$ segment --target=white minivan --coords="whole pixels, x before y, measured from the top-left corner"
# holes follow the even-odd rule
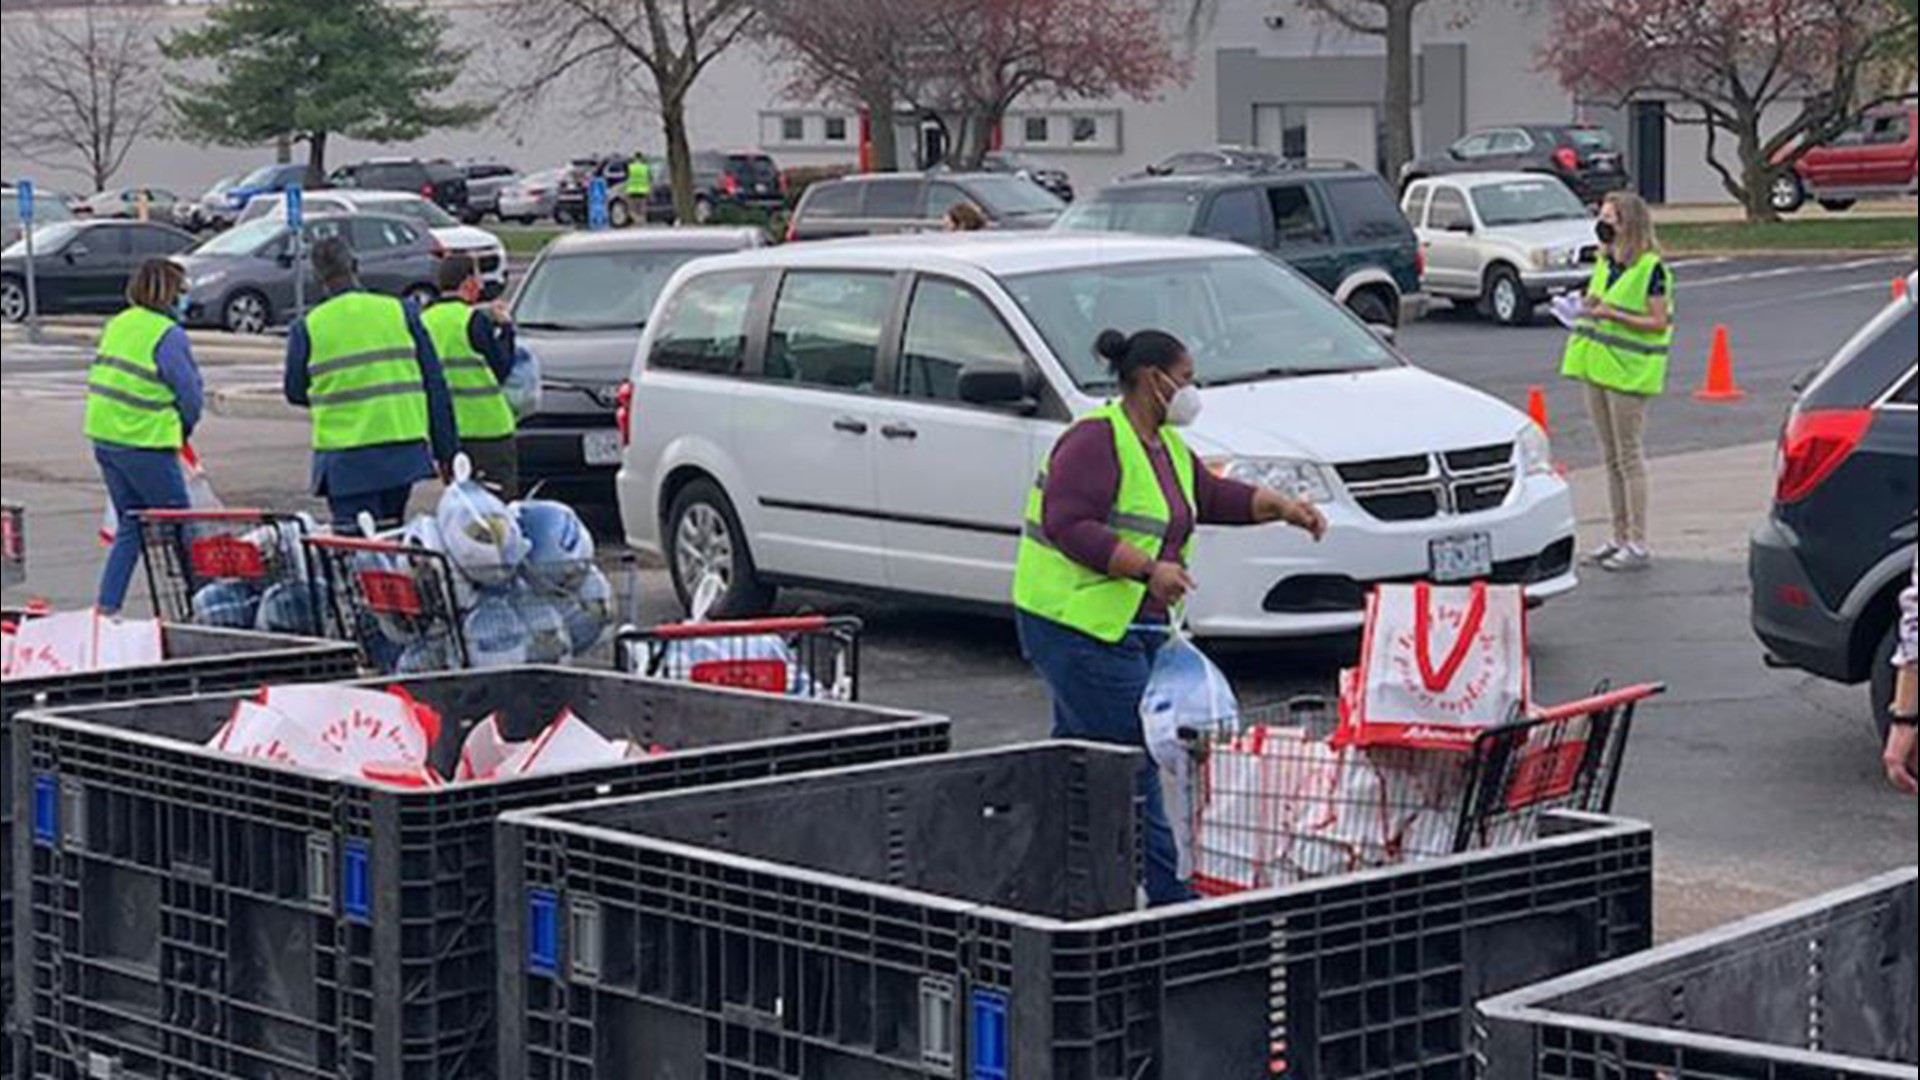
[[[1189,621],[1203,637],[1289,637],[1352,631],[1362,623],[1366,594],[1377,583],[1421,579],[1522,583],[1536,602],[1576,588],[1574,509],[1545,435],[1514,407],[1415,367],[1322,292],[1271,257],[1226,242],[1060,234],[967,234],[787,246],[688,264],[669,285],[638,349],[618,489],[626,535],[636,547],[664,554],[683,603],[709,577],[724,589],[717,615],[760,614],[781,585],[896,594],[1006,609],[1026,504],[1040,467],[1065,427],[1117,391],[1092,345],[1101,330],[1164,329],[1188,343],[1198,363],[1206,412],[1187,437],[1212,469],[1309,497],[1325,508],[1332,530],[1322,545],[1287,527],[1200,530]]]

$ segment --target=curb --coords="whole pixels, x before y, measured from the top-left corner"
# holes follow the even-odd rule
[[[1817,259],[1864,259],[1884,256],[1889,263],[1910,257],[1907,251],[1900,249],[1690,249],[1668,250],[1664,252],[1671,259],[1790,259],[1794,258]]]
[[[306,414],[290,405],[284,400],[282,387],[263,383],[215,388],[209,395],[209,410],[216,415],[231,419],[278,421],[305,421]]]

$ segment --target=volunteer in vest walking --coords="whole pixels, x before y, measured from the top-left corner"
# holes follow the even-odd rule
[[[416,310],[396,299],[363,291],[357,283],[354,256],[344,241],[332,237],[315,245],[312,260],[325,300],[290,328],[285,371],[285,395],[290,404],[311,410],[314,492],[327,500],[336,528],[352,530],[362,512],[369,512],[383,528],[403,521],[414,483],[447,473],[460,447],[452,401],[440,361]]]
[[[515,336],[505,304],[497,302],[486,310],[474,307],[484,290],[477,263],[471,255],[453,254],[442,261],[438,278],[442,299],[423,314],[422,321],[431,338],[451,392],[461,448],[473,465],[475,477],[509,501],[518,496],[518,465],[515,415],[502,389],[515,361]]]
[[[1060,439],[1030,498],[1014,587],[1021,647],[1052,693],[1055,737],[1145,747],[1140,709],[1155,658],[1183,601],[1195,587],[1189,563],[1196,526],[1248,526],[1282,521],[1321,539],[1327,520],[1310,503],[1214,476],[1189,449],[1178,430],[1197,420],[1201,407],[1194,359],[1175,337],[1151,330],[1131,337],[1110,330],[1100,336],[1096,351],[1110,363],[1125,397],[1086,416]],[[1149,764],[1139,778],[1147,809],[1146,886],[1151,903],[1162,905],[1191,898],[1179,876],[1177,851],[1155,767]]]
[[[626,199],[632,223],[637,226],[643,226],[648,223],[653,188],[651,165],[643,152],[636,152],[629,164],[625,186]]]
[[[1643,570],[1651,564],[1648,536],[1649,492],[1644,430],[1651,401],[1665,393],[1670,353],[1674,337],[1674,286],[1672,274],[1660,254],[1650,211],[1640,196],[1623,192],[1606,198],[1596,229],[1603,248],[1564,359],[1563,375],[1583,383],[1608,472],[1613,535],[1586,558],[1587,563],[1614,572]]]
[[[117,527],[100,582],[97,603],[102,614],[119,614],[142,554],[140,531],[135,515],[144,510],[187,509],[190,499],[179,455],[203,415],[203,384],[181,321],[185,311],[187,284],[184,270],[167,259],[145,261],[132,278],[126,295],[131,305],[107,324],[89,372],[84,425],[117,517]]]

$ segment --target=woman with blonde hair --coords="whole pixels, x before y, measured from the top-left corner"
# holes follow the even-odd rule
[[[1648,542],[1648,470],[1645,449],[1645,426],[1650,402],[1665,393],[1674,329],[1674,279],[1661,256],[1649,206],[1637,195],[1620,191],[1607,197],[1595,227],[1603,248],[1565,355],[1563,375],[1584,385],[1608,473],[1612,523],[1612,538],[1588,556],[1587,563],[1611,572],[1642,571],[1652,563]]]
[[[181,266],[166,259],[150,259],[138,268],[127,289],[128,308],[107,323],[89,372],[84,424],[118,521],[99,587],[98,608],[104,614],[119,614],[142,553],[138,512],[189,507],[189,495],[178,455],[202,417],[203,385],[183,324],[187,308],[187,278]]]

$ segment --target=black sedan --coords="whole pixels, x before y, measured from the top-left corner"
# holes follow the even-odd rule
[[[182,230],[159,224],[106,220],[62,222],[41,226],[34,235],[34,282],[41,315],[111,313],[126,307],[125,291],[136,268],[149,258],[178,256],[193,247],[196,238]],[[6,248],[0,259],[0,316],[8,322],[21,322],[27,315],[26,243],[23,239]]]
[[[1590,125],[1531,125],[1482,129],[1465,136],[1443,152],[1411,162],[1402,170],[1401,189],[1420,179],[1464,173],[1493,172],[1533,172],[1557,176],[1587,205],[1599,204],[1609,193],[1629,188],[1633,180],[1624,167],[1624,158],[1609,129]]]
[[[1073,202],[1076,196],[1071,177],[1065,170],[1023,155],[1006,152],[995,152],[987,154],[982,163],[982,171],[1007,174],[1031,181],[1067,203]]]

